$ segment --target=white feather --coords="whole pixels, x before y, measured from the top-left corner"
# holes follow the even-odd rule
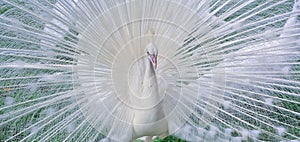
[[[296,141],[300,139],[299,130],[299,110],[296,106],[300,106],[299,95],[299,53],[299,0],[270,0],[266,1],[256,0],[147,0],[108,0],[104,1],[94,0],[85,1],[71,0],[46,0],[32,1],[20,0],[16,1],[2,0],[0,6],[0,125],[4,131],[0,138],[4,141],[118,141],[127,142],[143,136],[175,135],[180,138],[190,141],[259,141],[263,140],[274,141]],[[146,54],[147,47],[156,47],[158,52],[157,69],[153,70]]]

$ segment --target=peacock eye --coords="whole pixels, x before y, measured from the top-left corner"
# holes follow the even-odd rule
[[[147,54],[150,55],[150,54],[147,50]]]

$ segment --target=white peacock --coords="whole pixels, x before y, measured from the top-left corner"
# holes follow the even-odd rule
[[[169,142],[172,135],[188,141],[297,141],[300,137],[300,88],[300,47],[299,0],[285,0],[135,0],[109,0],[105,1],[91,0],[87,1],[69,0],[0,0],[0,107],[0,141],[116,141],[127,142],[146,136],[146,141],[150,141],[156,136],[157,141],[164,138]]]

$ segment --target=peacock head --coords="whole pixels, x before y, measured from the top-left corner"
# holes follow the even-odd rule
[[[158,68],[157,67],[157,60],[158,50],[156,46],[157,45],[152,44],[154,43],[150,43],[146,46],[146,50],[148,57],[149,60],[152,64],[154,69]]]

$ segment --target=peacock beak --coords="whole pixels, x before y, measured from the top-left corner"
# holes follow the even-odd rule
[[[155,55],[151,56],[151,61],[154,69],[158,68],[157,67],[157,57],[158,56]]]

